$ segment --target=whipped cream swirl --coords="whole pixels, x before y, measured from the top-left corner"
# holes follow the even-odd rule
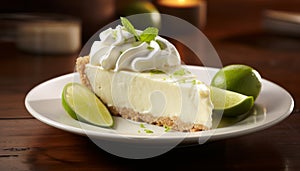
[[[159,70],[169,74],[180,67],[180,56],[176,48],[168,41],[160,36],[156,36],[154,41],[153,39],[150,43],[136,41],[134,35],[125,30],[122,26],[118,25],[115,29],[110,28],[100,33],[100,41],[95,41],[91,47],[90,56],[90,64],[100,66],[107,70],[112,70],[116,71],[125,70],[137,72],[143,72],[153,70]],[[137,29],[137,33],[139,34],[142,32]]]

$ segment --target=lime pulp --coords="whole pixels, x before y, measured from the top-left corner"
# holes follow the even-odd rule
[[[246,113],[253,107],[254,103],[254,99],[252,96],[248,96],[238,93],[231,91],[226,90],[211,86],[210,88],[211,92],[211,99],[214,106],[214,110],[223,112],[224,117],[225,116],[232,117],[239,116]]]
[[[62,104],[64,108],[71,117],[75,119],[80,121],[89,123],[97,126],[106,127],[111,127],[113,124],[113,120],[111,115],[106,107],[94,93],[84,86],[78,83],[69,83],[64,86],[64,88],[62,94]]]

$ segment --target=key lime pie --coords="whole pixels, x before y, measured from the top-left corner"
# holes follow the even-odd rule
[[[81,82],[95,93],[108,108],[112,114],[131,120],[144,122],[160,126],[166,126],[178,131],[185,131],[192,132],[206,130],[210,129],[212,125],[212,113],[213,107],[210,96],[210,88],[199,80],[181,65],[180,55],[173,44],[158,35],[158,30],[152,27],[148,28],[143,31],[135,30],[127,19],[121,17],[122,27],[120,24],[115,28],[110,28],[100,33],[100,41],[95,41],[91,47],[89,55],[77,58],[76,64],[76,68],[80,75]]]

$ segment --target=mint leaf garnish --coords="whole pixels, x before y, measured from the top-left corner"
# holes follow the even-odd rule
[[[157,28],[153,27],[149,27],[147,28],[139,35],[136,31],[134,27],[129,20],[123,17],[120,17],[122,25],[123,25],[126,30],[127,31],[132,34],[134,35],[136,42],[145,42],[149,44],[153,40],[155,40],[155,37],[159,35],[158,34],[159,30]],[[158,42],[159,45],[161,49],[165,48],[165,44],[161,43],[163,42]]]
[[[121,21],[122,24],[129,33],[133,34],[137,42],[138,40],[139,42],[140,38],[135,29],[133,25],[131,24],[129,20],[123,17],[120,17]]]
[[[153,40],[155,39],[155,38],[158,34],[158,29],[153,27],[149,27],[147,28],[141,33],[140,37],[140,41],[144,42],[149,43]]]
[[[139,44],[140,46],[142,42],[138,41],[134,42],[131,44],[135,47],[139,46]]]

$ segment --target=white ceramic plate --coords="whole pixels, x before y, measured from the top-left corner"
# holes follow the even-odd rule
[[[249,114],[245,115],[241,118],[234,120],[225,120],[220,123],[224,126],[212,130],[193,133],[184,133],[172,131],[166,132],[163,128],[151,125],[144,124],[146,128],[154,132],[150,134],[145,132],[143,127],[141,128],[140,123],[134,122],[117,117],[114,117],[115,123],[113,128],[103,128],[83,123],[72,119],[64,110],[61,104],[61,95],[64,85],[70,82],[79,82],[79,77],[78,73],[72,73],[52,79],[41,84],[32,89],[27,95],[25,99],[25,104],[27,109],[34,117],[43,122],[54,127],[73,133],[98,138],[96,139],[118,142],[158,143],[171,143],[176,142],[192,144],[199,143],[209,140],[209,141],[223,139],[243,135],[261,130],[269,127],[285,119],[292,111],[294,104],[292,97],[286,90],[271,82],[263,79],[262,81],[263,85],[260,96],[256,100],[254,109]],[[197,75],[200,80],[208,84],[213,76],[218,70],[214,68],[208,68],[193,66],[186,66],[190,71]],[[149,141],[140,141],[142,140],[151,140]]]

